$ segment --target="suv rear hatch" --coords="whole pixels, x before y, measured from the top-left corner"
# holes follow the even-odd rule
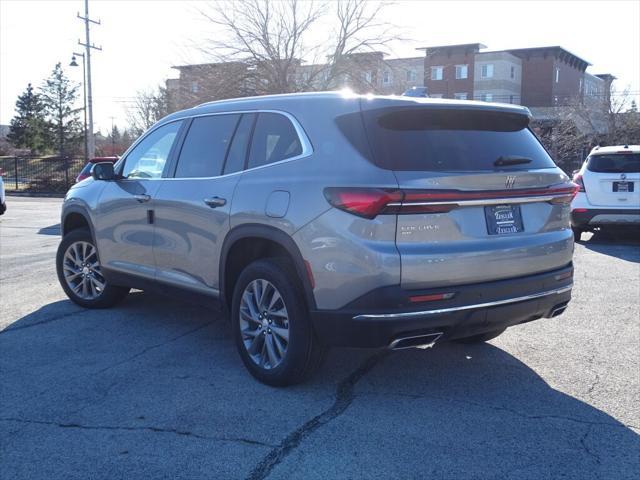
[[[638,208],[640,204],[640,154],[622,150],[616,153],[592,154],[587,160],[586,170],[588,170],[583,177],[585,192],[590,203],[595,206],[612,207],[623,207]]]
[[[408,289],[440,287],[519,277],[560,268],[571,262],[573,246],[569,225],[569,205],[576,188],[557,167],[528,127],[529,115],[525,108],[471,103],[416,102],[408,105],[379,105],[362,101],[363,120],[372,151],[372,161],[380,167],[395,172],[402,199],[388,205],[397,211],[396,244],[401,257],[401,286]]]

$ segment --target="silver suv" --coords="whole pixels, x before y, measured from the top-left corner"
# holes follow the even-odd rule
[[[509,326],[561,314],[569,303],[572,285],[573,234],[570,225],[570,204],[577,187],[560,171],[528,127],[530,112],[524,107],[460,101],[316,93],[273,96],[214,102],[170,115],[151,128],[115,163],[96,163],[90,177],[70,189],[64,202],[61,221],[63,237],[57,255],[58,280],[71,300],[87,308],[111,307],[133,288],[189,294],[216,300],[229,310],[238,351],[248,370],[260,381],[277,386],[299,382],[319,364],[327,346],[408,348],[433,345],[437,340],[486,341],[502,333]]]

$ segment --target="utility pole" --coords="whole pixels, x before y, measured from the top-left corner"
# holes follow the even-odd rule
[[[90,42],[90,24],[100,25],[100,21],[90,20],[89,13],[88,0],[84,0],[85,8],[85,14],[83,18],[78,12],[77,17],[85,22],[85,44],[78,40],[78,44],[85,47],[87,78],[87,102],[89,130],[88,139],[88,154],[89,158],[95,157],[95,140],[93,122],[92,82],[91,79],[91,50],[93,49],[101,51],[103,47],[97,47]]]

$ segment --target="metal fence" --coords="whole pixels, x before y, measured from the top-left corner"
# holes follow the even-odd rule
[[[11,192],[40,193],[65,193],[73,184],[77,176],[85,164],[84,158],[78,157],[65,157],[53,156],[49,157],[35,156],[11,156],[9,157],[0,157],[0,170],[2,174],[6,191]]]

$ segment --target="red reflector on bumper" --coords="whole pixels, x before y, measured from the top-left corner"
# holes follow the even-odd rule
[[[585,208],[575,208],[577,209],[573,209],[572,211],[578,213],[582,213],[587,212],[587,209]]]
[[[443,293],[427,295],[423,295],[413,296],[409,297],[409,300],[413,303],[427,302],[431,301],[446,300],[451,298],[456,294],[452,292],[453,293]]]

